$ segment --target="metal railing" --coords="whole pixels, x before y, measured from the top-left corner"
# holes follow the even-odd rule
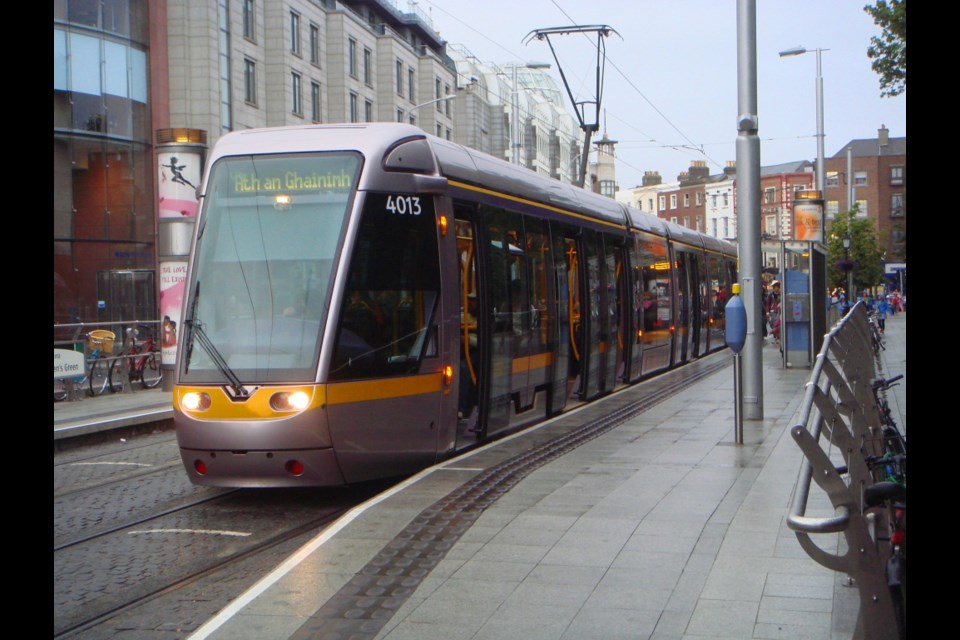
[[[859,302],[827,335],[807,383],[798,423],[791,428],[791,434],[805,455],[787,524],[806,553],[822,566],[847,575],[859,590],[860,608],[854,637],[882,640],[898,638],[896,618],[886,576],[886,553],[877,542],[877,531],[887,531],[886,515],[882,509],[864,509],[863,490],[876,482],[866,462],[869,456],[883,456],[883,430],[870,382],[877,377],[878,359],[873,351],[866,307]],[[833,517],[812,517],[806,515],[812,482],[826,493],[834,510]],[[842,533],[847,550],[830,553],[817,544],[812,535]]]
[[[154,337],[154,352],[159,357],[160,353],[162,326],[159,320],[131,320],[127,321],[60,324],[53,325],[53,347],[83,352],[85,365],[90,360],[91,352],[87,336],[92,329],[107,329],[113,331],[117,337],[111,355],[101,355],[99,359],[106,363],[108,368],[116,361],[124,359],[132,362],[133,358],[144,357],[144,353],[126,353],[142,328],[147,327]],[[77,401],[86,396],[80,389],[76,389],[71,377],[67,382],[67,401]],[[123,393],[131,393],[133,389],[129,379],[129,366],[124,368]]]

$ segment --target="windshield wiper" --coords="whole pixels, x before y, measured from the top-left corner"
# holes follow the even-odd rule
[[[230,386],[238,397],[247,397],[248,393],[237,376],[229,366],[219,351],[204,331],[201,322],[196,319],[196,308],[199,297],[199,281],[197,281],[190,310],[190,316],[183,322],[189,331],[185,352],[186,361],[185,368],[185,373],[189,371],[194,341],[196,339],[224,377],[228,380]]]

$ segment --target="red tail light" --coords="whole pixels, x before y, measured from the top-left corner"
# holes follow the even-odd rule
[[[285,465],[285,469],[290,475],[297,476],[301,476],[304,471],[304,465],[300,461],[296,460],[289,460]]]

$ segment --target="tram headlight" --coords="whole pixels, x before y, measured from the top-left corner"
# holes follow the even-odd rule
[[[190,411],[206,411],[211,405],[211,397],[205,392],[189,392],[184,394],[181,400],[183,407]]]
[[[273,394],[270,399],[270,407],[276,411],[300,411],[308,407],[311,399],[308,394],[302,391],[297,391],[289,392],[285,391]]]

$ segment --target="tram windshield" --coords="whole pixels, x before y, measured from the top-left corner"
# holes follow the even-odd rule
[[[183,382],[219,382],[234,375],[243,382],[314,381],[338,249],[355,191],[362,158],[356,153],[321,153],[230,157],[219,160],[212,168],[202,212],[184,321],[181,363]],[[190,328],[198,327],[208,340],[196,345]]]

